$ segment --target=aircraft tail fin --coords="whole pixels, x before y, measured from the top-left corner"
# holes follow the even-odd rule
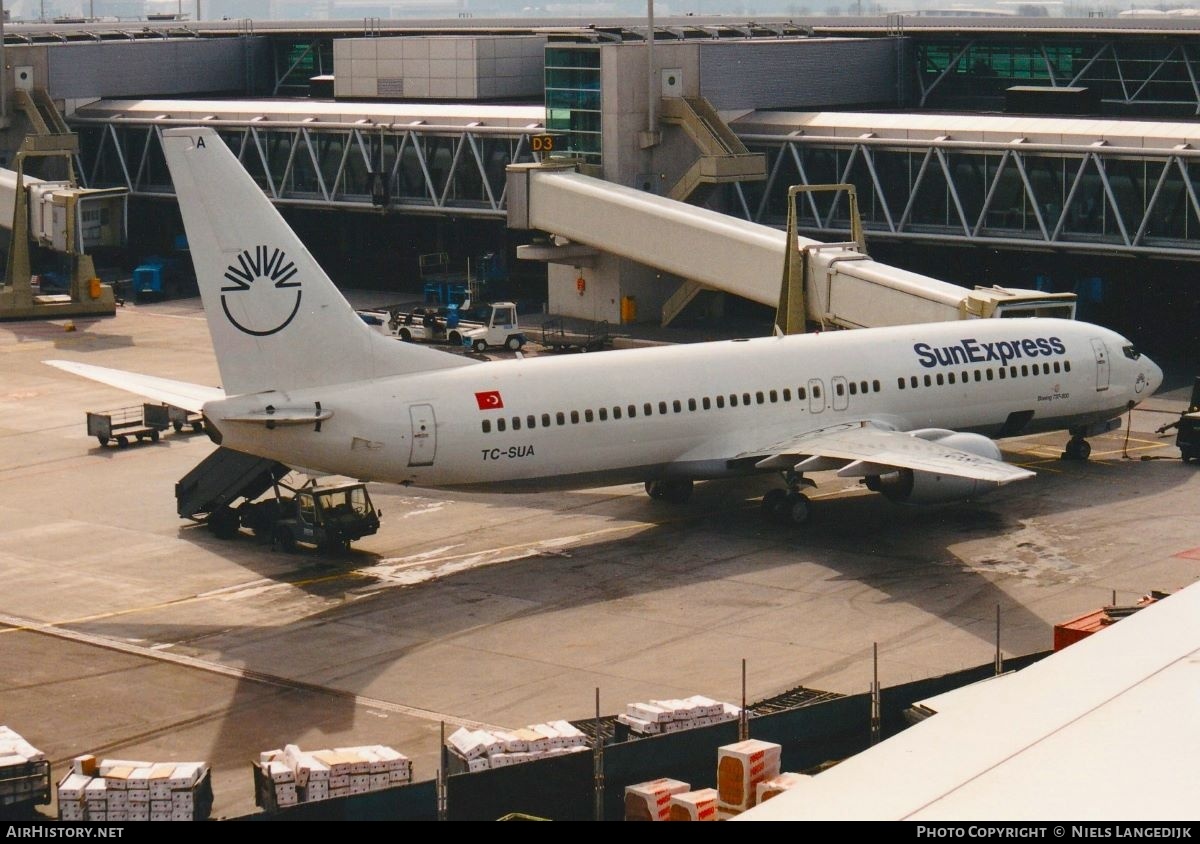
[[[449,353],[399,342],[367,327],[212,127],[165,130],[162,143],[179,202],[224,389],[228,395],[330,385],[422,371],[469,365],[474,361]]]

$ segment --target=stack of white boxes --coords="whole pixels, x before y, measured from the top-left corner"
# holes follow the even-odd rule
[[[60,821],[183,821],[200,820],[207,816],[209,801],[198,798],[197,791],[209,770],[205,762],[174,763],[157,763],[127,760],[96,760],[94,756],[86,755],[72,759],[72,770],[58,785],[58,807]]]
[[[303,751],[298,746],[288,744],[281,750],[272,750],[260,754],[259,764],[264,776],[269,778],[274,792],[276,805],[280,808],[385,789],[410,783],[412,779],[412,766],[409,758],[389,747],[378,745]]]
[[[0,726],[0,808],[17,803],[32,802],[39,791],[44,795],[44,789],[48,782],[48,764],[43,753],[27,742],[20,734],[6,726]]]
[[[653,700],[643,703],[631,703],[627,705],[625,713],[618,715],[617,720],[629,727],[632,732],[644,735],[654,735],[701,727],[737,719],[741,712],[740,708],[731,704],[719,702],[703,696],[696,695],[682,700]]]
[[[553,720],[544,724],[531,724],[519,730],[469,730],[465,727],[456,730],[446,738],[446,743],[459,758],[467,762],[467,771],[486,771],[490,768],[499,768],[568,753],[578,753],[588,749],[588,737],[573,724],[564,720]]]
[[[508,766],[547,757],[589,750],[587,736],[567,721],[558,720],[533,725],[514,731],[473,730],[461,728],[447,737],[447,744],[453,752],[466,762],[470,772]]]
[[[717,786],[720,798],[719,807],[722,820],[732,817],[756,805],[757,785],[780,776],[781,745],[754,739],[744,741],[718,748]]]

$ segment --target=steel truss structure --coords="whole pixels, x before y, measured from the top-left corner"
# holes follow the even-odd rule
[[[768,180],[733,184],[731,212],[767,225],[782,226],[786,220],[786,196],[789,185],[846,182],[856,185],[864,225],[873,237],[917,241],[1200,258],[1200,151],[1184,146],[1165,148],[1031,143],[1018,139],[1007,143],[960,141],[943,136],[932,140],[741,133],[749,150],[767,154]],[[243,122],[214,120],[221,135],[262,188],[277,204],[502,219],[506,214],[506,165],[535,160],[529,137],[543,131],[540,126],[515,127],[288,123],[270,120]],[[77,124],[82,150],[78,167],[88,186],[125,186],[134,197],[174,195],[161,150],[162,129],[196,121],[82,118]],[[841,239],[849,227],[848,205],[841,194],[808,194],[801,204],[800,230],[821,239]]]
[[[309,122],[209,120],[267,195],[277,204],[363,210],[378,209],[408,213],[493,218],[505,217],[506,165],[534,160],[529,137],[545,130],[539,125],[520,127],[341,124]],[[82,118],[71,122],[82,138],[78,170],[88,186],[125,186],[133,197],[167,197],[175,195],[162,152],[161,131],[174,125],[195,125],[195,120]]]
[[[740,134],[748,149],[768,155],[768,180],[734,185],[735,212],[753,221],[780,227],[786,221],[787,189],[792,184],[854,183],[864,225],[873,236],[898,240],[1046,248],[1071,252],[1098,251],[1200,259],[1200,203],[1196,186],[1200,171],[1200,151],[1182,146],[1163,149],[1106,146],[1102,143],[1084,146],[1027,143],[1019,139],[1008,143],[959,141],[944,137],[928,140]],[[841,194],[808,194],[801,203],[800,229],[821,239],[843,238],[849,227],[848,204]]]
[[[1120,37],[1078,39],[1034,33],[1028,38],[1015,39],[982,33],[977,37],[953,38],[918,36],[914,42],[916,79],[920,108],[956,108],[989,98],[1003,98],[1007,86],[1036,84],[1054,87],[1086,87],[1094,90],[1104,104],[1125,110],[1152,107],[1155,114],[1170,113],[1200,115],[1200,48],[1193,37],[1162,35],[1151,39],[1131,32]]]

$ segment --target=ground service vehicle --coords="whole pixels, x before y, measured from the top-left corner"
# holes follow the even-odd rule
[[[483,352],[492,347],[503,347],[515,352],[524,346],[526,339],[519,326],[516,305],[512,302],[499,302],[481,307],[486,308],[485,321],[472,327],[470,322],[464,319],[457,330],[461,337],[461,343],[477,352]],[[467,316],[475,316],[475,310],[468,308]]]
[[[344,549],[354,540],[378,532],[379,517],[362,482],[318,487],[314,485],[292,488],[283,482],[291,470],[283,464],[220,446],[176,484],[177,511],[181,517],[204,522],[217,538],[232,539],[245,526],[257,537],[270,540],[275,547],[292,552],[301,541],[328,551]],[[272,488],[275,494],[262,500],[255,500]]]
[[[299,543],[311,544],[326,552],[348,549],[353,540],[376,533],[379,527],[379,513],[374,508],[365,486],[359,482],[327,487],[306,487],[295,490],[294,495],[243,504],[235,511],[242,526],[248,527],[258,536],[269,536],[273,547],[292,553]]]

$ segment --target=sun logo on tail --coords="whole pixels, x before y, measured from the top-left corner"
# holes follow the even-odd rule
[[[294,263],[288,259],[282,249],[261,245],[241,251],[235,262],[227,266],[224,277],[230,284],[221,287],[221,303],[226,317],[236,329],[253,336],[269,336],[286,328],[298,313],[302,296],[301,281],[294,278],[298,272]],[[294,289],[294,296],[287,289]]]

